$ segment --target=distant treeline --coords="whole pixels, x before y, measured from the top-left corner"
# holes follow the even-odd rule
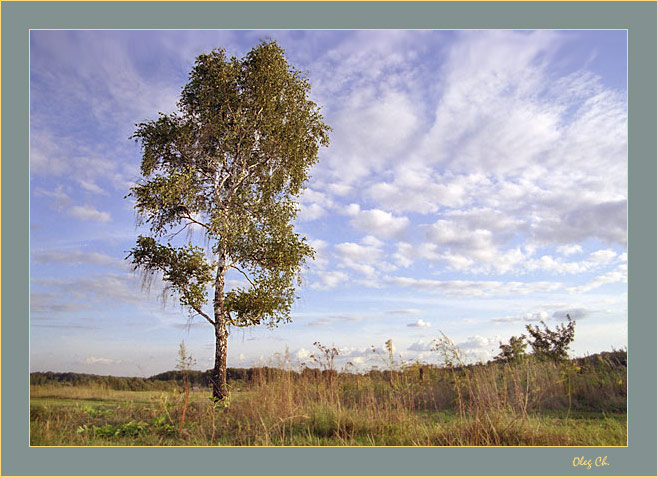
[[[69,386],[86,386],[91,385],[104,387],[108,389],[119,390],[144,391],[149,390],[169,390],[182,384],[183,380],[183,372],[178,370],[171,370],[147,378],[137,377],[121,377],[69,372],[34,372],[30,374],[30,385],[51,385],[55,384]],[[282,377],[284,374],[296,376],[320,376],[324,373],[317,369],[305,368],[300,372],[283,370],[278,368],[266,367],[258,367],[254,368],[227,368],[227,376],[229,383],[251,383],[263,380],[268,381]],[[191,387],[210,387],[212,370],[202,371],[191,370],[186,371]]]
[[[55,384],[73,386],[84,386],[91,385],[104,387],[108,389],[137,391],[154,390],[169,390],[182,384],[184,372],[176,370],[161,373],[147,378],[137,377],[121,377],[69,372],[35,372],[30,374],[30,385],[50,385]],[[281,375],[282,370],[274,368],[261,367],[263,368],[227,368],[228,380],[234,382],[251,382],[261,377],[267,379]],[[211,382],[211,370],[204,371],[188,370],[187,374],[191,387],[208,387]]]
[[[145,391],[150,390],[169,390],[179,387],[183,380],[183,372],[177,370],[164,372],[147,378],[135,377],[120,377],[68,372],[35,372],[30,374],[30,384],[34,385],[99,386],[115,390]],[[334,378],[340,374],[353,374],[329,370],[322,370],[315,368],[304,368],[300,371],[286,370],[270,367],[257,367],[253,368],[227,368],[227,380],[236,386],[276,380],[285,376],[292,379],[307,378]],[[574,364],[592,371],[601,366],[621,368],[627,366],[627,351],[612,351],[599,353],[585,357],[571,360]],[[444,369],[435,365],[417,363],[402,370],[390,370],[372,369],[364,374],[373,377],[388,380],[395,374],[415,372],[421,380],[431,379],[442,373]],[[193,388],[203,388],[211,385],[211,370],[204,371],[190,370],[187,373],[190,384]],[[478,364],[470,366],[482,366]]]

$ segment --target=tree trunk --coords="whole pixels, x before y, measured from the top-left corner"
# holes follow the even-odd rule
[[[213,392],[213,397],[217,399],[222,400],[228,396],[228,389],[226,376],[228,331],[226,325],[224,305],[224,296],[225,254],[220,255],[215,285],[214,309],[215,333],[216,342],[215,347],[215,361],[212,378]]]
[[[223,317],[220,321],[216,315],[215,336],[216,340],[215,355],[215,361],[212,380],[213,382],[213,397],[217,399],[222,400],[228,396],[228,388],[226,378],[227,356],[227,344],[228,332],[227,332]]]

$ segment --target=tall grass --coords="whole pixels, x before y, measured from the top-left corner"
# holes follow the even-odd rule
[[[128,392],[103,389],[67,387],[34,387],[31,426],[32,445],[391,445],[412,446],[441,445],[470,446],[513,445],[626,445],[626,424],[623,412],[626,408],[626,366],[605,358],[584,362],[570,361],[563,363],[540,361],[530,357],[507,364],[466,365],[458,351],[448,340],[438,345],[437,350],[444,358],[442,366],[397,363],[389,349],[387,370],[361,374],[337,372],[333,369],[294,371],[283,358],[279,368],[255,372],[251,381],[235,383],[229,399],[221,402],[212,401],[207,390],[187,392]]]

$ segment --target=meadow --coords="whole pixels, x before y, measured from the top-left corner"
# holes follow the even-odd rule
[[[276,368],[257,368],[236,375],[242,379],[232,379],[230,398],[219,402],[210,399],[210,389],[196,385],[185,371],[167,373],[168,381],[151,381],[152,390],[126,390],[120,379],[77,383],[37,380],[31,387],[30,444],[36,446],[473,446],[623,446],[627,444],[626,393],[626,352],[616,351],[563,362],[542,361],[530,356],[515,362],[465,365],[448,361],[440,367],[419,363],[397,363],[391,358],[387,366],[364,373],[335,371],[330,353],[320,368],[293,369],[286,365]]]

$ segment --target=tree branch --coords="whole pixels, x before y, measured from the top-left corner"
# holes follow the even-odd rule
[[[243,275],[249,282],[254,288],[255,286],[255,284],[254,283],[245,272],[238,267],[233,264],[231,264],[230,267],[235,269]]]
[[[167,236],[168,239],[171,240],[174,238],[186,229],[190,224],[191,223],[185,223],[183,227],[179,230],[178,231]]]
[[[204,228],[209,231],[210,231],[210,227],[207,225],[194,219],[191,215],[188,209],[184,206],[180,206],[179,213],[181,217]],[[186,224],[186,226],[188,225],[190,224]]]
[[[211,325],[215,326],[216,324],[217,323],[213,320],[206,314],[201,310],[199,308],[193,307],[194,311],[207,320]]]
[[[256,318],[252,318],[252,319],[242,324],[236,323],[229,313],[227,311],[226,315],[226,319],[229,323],[231,326],[240,327],[245,327],[252,326],[253,324],[253,320],[260,317],[263,313],[259,313]]]

